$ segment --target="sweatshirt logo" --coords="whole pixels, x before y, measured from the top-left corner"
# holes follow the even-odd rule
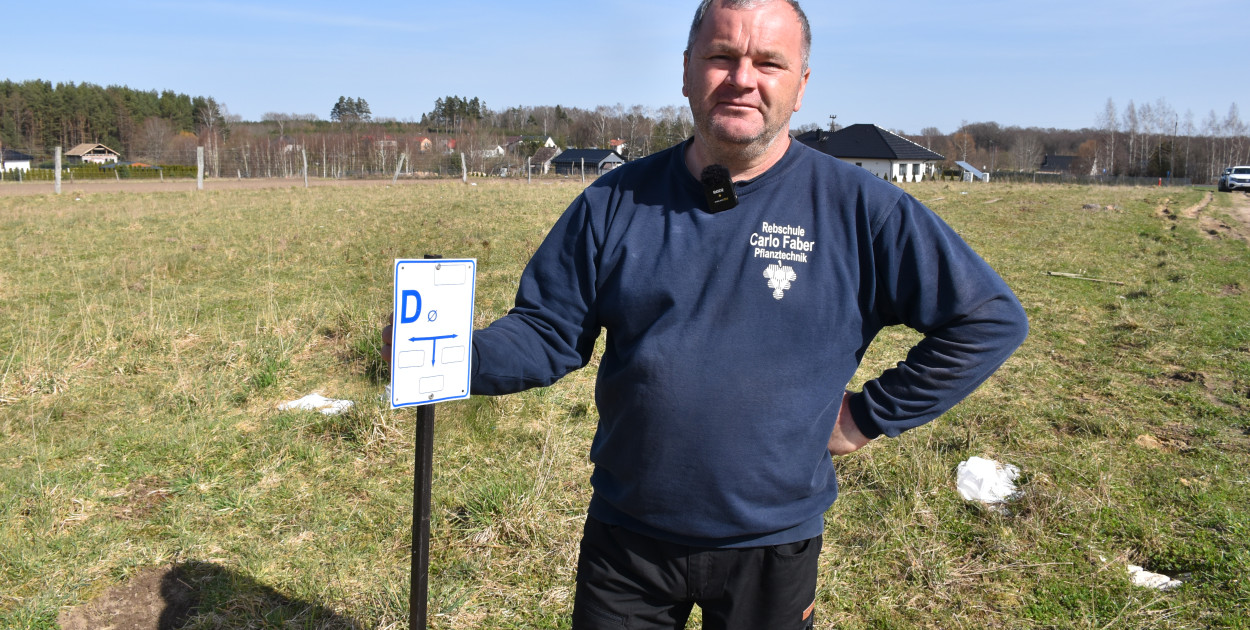
[[[813,253],[816,245],[815,240],[806,240],[807,232],[803,226],[782,225],[764,221],[759,231],[751,234],[749,240],[755,258],[771,259],[779,263],[808,263],[808,254]]]
[[[773,289],[773,296],[775,300],[781,300],[784,296],[784,291],[791,289],[791,283],[797,279],[797,275],[792,267],[775,263],[770,265],[763,273],[764,277],[768,279],[767,285],[769,289]]]

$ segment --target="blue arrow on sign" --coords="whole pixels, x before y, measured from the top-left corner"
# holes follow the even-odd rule
[[[459,336],[455,334],[438,336],[428,337],[413,337],[408,340],[411,342],[429,341],[433,343],[432,347],[431,366],[436,364],[437,341],[443,339],[453,339]]]

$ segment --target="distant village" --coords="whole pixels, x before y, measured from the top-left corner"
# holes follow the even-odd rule
[[[244,121],[212,98],[108,86],[0,81],[0,182],[40,178],[55,167],[55,149],[61,147],[62,166],[81,176],[145,177],[202,167],[205,176],[218,178],[353,177],[443,177],[470,174],[489,177],[594,176],[688,139],[695,131],[687,107],[601,106],[591,109],[520,105],[492,111],[481,99],[452,96],[437,99],[432,110],[411,121],[373,118],[365,98],[340,96],[327,120],[313,114],[266,113],[260,121]],[[1250,162],[1250,134],[1234,103],[1225,117],[1211,112],[1199,123],[1189,111],[1183,119],[1163,101],[1119,108],[1109,99],[1097,127],[1077,130],[1005,127],[993,122],[966,123],[949,135],[929,126],[915,135],[872,122],[838,126],[834,115],[825,129],[810,124],[790,132],[797,141],[896,183],[943,179],[1125,183],[1213,184],[1228,165]]]
[[[796,141],[844,161],[863,168],[879,178],[899,183],[913,183],[940,176],[957,176],[963,180],[989,181],[990,174],[962,160],[955,161],[956,172],[941,168],[946,157],[908,138],[873,124],[855,124],[832,131],[816,130],[793,134]],[[623,139],[611,139],[609,148],[561,148],[552,136],[527,136],[508,136],[503,143],[469,149],[465,155],[477,168],[471,172],[483,176],[600,175],[630,160],[629,143]],[[136,160],[127,162],[119,151],[101,143],[81,143],[62,153],[66,167],[93,165],[102,168],[156,169],[162,165]],[[437,143],[428,136],[415,136],[402,142],[394,136],[385,135],[381,138],[369,139],[377,156],[400,155],[402,149],[419,156],[460,154],[458,141],[450,137]],[[10,179],[36,167],[36,158],[19,150],[1,148],[0,171],[10,174]],[[1033,173],[1052,175],[1081,175],[1073,170],[1080,156],[1046,155]],[[277,151],[288,156],[307,149],[296,139],[286,135],[277,139]],[[291,166],[277,171],[268,168],[263,176],[293,177],[300,170]],[[249,168],[248,177],[256,176]]]

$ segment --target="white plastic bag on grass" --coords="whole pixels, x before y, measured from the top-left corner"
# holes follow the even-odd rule
[[[1170,590],[1180,586],[1184,583],[1179,580],[1173,579],[1168,576],[1147,571],[1142,567],[1131,564],[1127,566],[1128,572],[1135,585],[1147,588],[1151,588],[1163,591]]]
[[[957,471],[957,487],[964,500],[977,501],[991,505],[999,504],[1015,496],[1018,493],[1014,483],[1021,473],[1016,466],[974,456],[959,464]]]
[[[318,393],[313,393],[300,399],[279,405],[279,410],[298,409],[312,411],[319,411],[325,415],[338,415],[348,410],[354,405],[353,401],[332,399],[325,397]]]

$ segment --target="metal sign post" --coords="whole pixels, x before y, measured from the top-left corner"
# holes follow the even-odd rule
[[[428,583],[435,403],[468,397],[471,368],[472,323],[476,270],[476,260],[444,260],[438,256],[428,255],[422,260],[395,260],[391,370],[391,407],[417,406],[414,466],[411,575],[410,580],[410,629],[425,630],[428,617]]]
[[[412,530],[412,552],[410,586],[410,630],[423,630],[427,629],[429,550],[432,486],[432,465],[435,409],[435,405],[424,405],[417,408],[416,441],[415,451]]]

